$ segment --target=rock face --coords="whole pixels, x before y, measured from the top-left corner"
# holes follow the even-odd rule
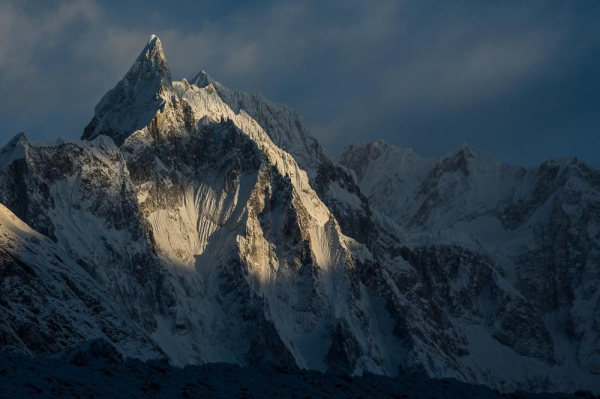
[[[111,292],[101,286],[58,245],[46,237],[33,230],[4,206],[0,205],[0,345],[3,350],[15,351],[35,355],[55,353],[86,340],[101,336],[113,342],[124,355],[145,359],[162,357],[164,353],[151,340],[148,333],[135,322],[123,306],[114,300]]]
[[[31,143],[19,134],[0,151],[0,198],[5,214],[38,239],[35,244],[22,234],[0,244],[0,262],[7,277],[1,281],[0,311],[9,313],[0,326],[1,346],[31,354],[52,353],[95,337],[106,337],[122,355],[151,358],[166,354],[174,365],[227,362],[243,365],[265,363],[354,374],[366,371],[388,375],[417,372],[491,386],[503,390],[600,390],[598,252],[598,172],[580,162],[549,162],[537,170],[508,166],[466,145],[441,160],[428,160],[381,143],[347,148],[339,165],[328,157],[294,110],[255,95],[229,90],[203,72],[190,81],[173,82],[158,38],[153,37],[121,82],[103,97],[80,142]],[[39,279],[61,291],[34,290]],[[43,336],[43,331],[58,331],[61,338]],[[24,305],[19,290],[27,288],[29,293]],[[29,251],[10,249],[17,244]]]

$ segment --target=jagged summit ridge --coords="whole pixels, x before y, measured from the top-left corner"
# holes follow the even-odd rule
[[[128,75],[144,74],[146,77],[150,77],[156,74],[160,76],[163,81],[163,83],[169,86],[172,84],[172,80],[170,71],[160,39],[156,36],[152,35],[143,51],[140,54],[128,73]]]
[[[121,81],[103,97],[95,108],[95,115],[84,131],[82,139],[91,140],[101,135],[106,135],[112,138],[117,145],[121,145],[129,135],[135,131],[147,126],[159,110],[161,110],[172,86],[171,73],[159,38],[153,35],[130,69]]]
[[[212,83],[216,83],[216,82],[208,73],[203,70],[202,70],[193,78],[189,81],[190,83],[195,85],[199,88],[203,88],[207,86]]]
[[[21,132],[11,139],[0,151],[0,170],[17,159],[25,157],[25,152],[28,145],[27,139],[24,133]]]

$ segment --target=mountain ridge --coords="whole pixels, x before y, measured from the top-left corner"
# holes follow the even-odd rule
[[[600,359],[597,274],[598,234],[585,219],[598,220],[596,173],[578,162],[556,165],[551,162],[537,173],[504,165],[465,146],[438,161],[422,158],[410,151],[396,150],[379,142],[378,156],[366,154],[357,146],[335,163],[309,133],[296,110],[255,95],[228,89],[202,72],[191,81],[173,82],[159,39],[153,36],[124,78],[102,98],[80,141],[30,144],[20,135],[0,150],[0,202],[52,243],[116,300],[117,317],[140,327],[149,346],[167,354],[174,365],[220,362],[248,365],[269,362],[286,366],[359,374],[367,372],[390,375],[420,371],[434,377],[451,377],[508,391],[519,389],[545,391],[588,389],[597,390]],[[525,226],[522,230],[500,229],[492,238],[478,234],[473,224],[464,228],[464,214],[484,219],[481,225]],[[482,193],[492,184],[507,188],[516,202],[491,201]],[[3,333],[16,337],[26,311],[14,314],[15,325],[1,327]],[[581,189],[580,180],[590,184],[589,192]],[[487,211],[500,202],[502,212]],[[128,349],[108,337],[121,352]],[[513,191],[515,181],[526,182]]]

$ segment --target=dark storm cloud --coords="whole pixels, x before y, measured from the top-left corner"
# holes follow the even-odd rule
[[[160,36],[175,78],[190,77],[202,68],[231,88],[260,92],[272,99],[297,107],[316,136],[332,152],[338,152],[343,144],[380,138],[427,155],[439,155],[464,140],[493,152],[512,163],[535,164],[550,156],[576,155],[595,164],[600,164],[596,149],[600,147],[600,109],[598,68],[600,59],[600,5],[593,1],[461,2],[420,1],[218,2],[186,1],[172,5],[156,0],[126,2],[81,0],[40,2],[5,2],[0,5],[0,111],[0,136],[4,140],[23,129],[31,139],[77,138],[92,114],[94,105],[124,74],[152,33]]]

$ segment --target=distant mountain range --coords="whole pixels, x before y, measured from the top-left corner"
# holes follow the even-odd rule
[[[0,349],[35,355],[53,354],[99,337],[111,343],[121,355],[146,360],[167,357],[174,366],[220,362],[248,365],[267,363],[279,366],[359,375],[366,372],[391,376],[414,373],[484,385],[503,391],[574,391],[581,388],[600,393],[600,171],[576,159],[548,160],[535,169],[507,165],[490,154],[464,144],[439,159],[430,159],[380,141],[348,146],[336,160],[329,157],[293,109],[260,96],[228,89],[203,71],[191,80],[173,81],[159,38],[153,36],[124,78],[102,98],[80,141],[30,142],[19,133],[0,152]]]

